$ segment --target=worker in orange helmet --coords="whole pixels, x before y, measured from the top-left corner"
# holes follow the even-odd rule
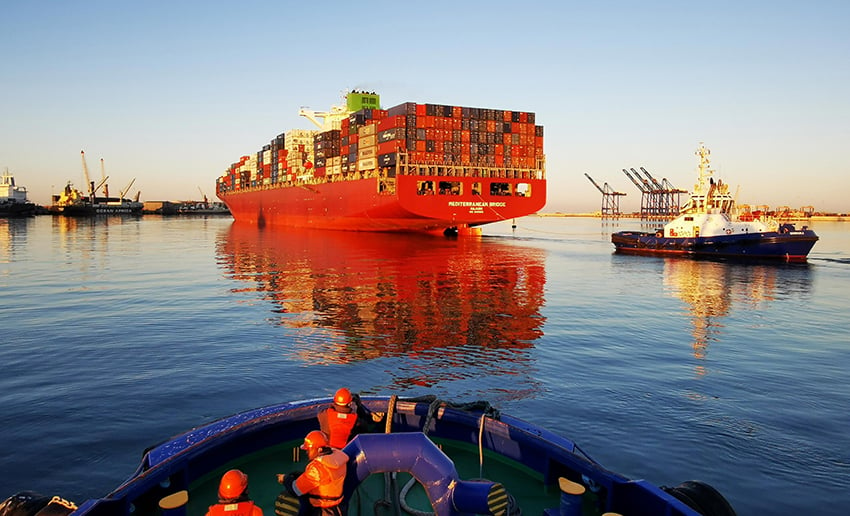
[[[348,388],[342,387],[336,391],[332,404],[317,415],[321,429],[328,438],[330,446],[341,449],[356,435],[368,430],[370,420],[377,423],[384,417],[382,413],[368,411],[359,401],[359,395],[353,396]]]
[[[303,473],[277,474],[277,481],[283,484],[286,491],[291,495],[300,498],[303,504],[305,499],[309,504],[309,516],[342,516],[347,512],[342,504],[343,498],[343,488],[349,456],[338,449],[331,447],[324,433],[315,429],[307,434],[300,448],[307,452],[309,461]]]
[[[255,505],[248,495],[248,476],[239,469],[231,469],[222,476],[218,491],[219,503],[211,506],[205,516],[263,516],[263,510]]]

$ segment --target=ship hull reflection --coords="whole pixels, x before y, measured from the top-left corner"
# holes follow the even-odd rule
[[[323,338],[295,344],[310,363],[341,363],[397,356],[439,360],[443,374],[460,374],[471,363],[487,362],[489,374],[513,374],[520,363],[528,360],[528,351],[542,334],[545,320],[540,311],[544,301],[545,274],[544,251],[489,238],[452,239],[421,235],[321,231],[261,228],[234,223],[219,241],[218,256],[228,275],[247,285],[243,291],[253,291],[273,305],[272,323],[297,330],[301,336],[321,331]]]

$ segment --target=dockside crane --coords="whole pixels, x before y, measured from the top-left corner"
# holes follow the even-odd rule
[[[209,207],[209,203],[208,198],[201,188],[198,185],[198,189],[203,199],[203,203],[204,209],[208,209]]]
[[[124,189],[119,192],[119,200],[124,202],[125,196],[129,191],[131,187],[135,180],[135,178],[133,178]]]
[[[88,195],[90,202],[95,203],[95,193],[102,185],[106,183],[108,176],[103,177],[100,183],[95,186],[94,181],[91,181],[88,169],[84,151],[81,150],[81,156],[82,166],[84,177],[87,187],[88,191]]]
[[[640,214],[642,219],[647,218],[649,201],[649,196],[651,196],[652,189],[647,181],[636,174],[633,176],[626,168],[622,169],[625,174],[638,189],[641,193]]]
[[[619,197],[627,195],[626,193],[615,191],[610,187],[608,183],[604,183],[604,187],[600,187],[598,184],[589,174],[585,173],[585,175],[590,181],[602,194],[602,200],[601,213],[603,217],[610,215],[617,217],[621,214],[619,207]]]
[[[660,183],[643,167],[639,168],[657,189],[655,212],[660,218],[670,218],[678,215],[680,203],[679,202],[679,195],[688,191],[677,189],[664,177]]]
[[[100,160],[100,164],[102,179],[104,196],[107,200],[108,201],[109,196],[109,192],[108,185],[106,182],[106,177],[104,164],[104,160],[102,157]]]

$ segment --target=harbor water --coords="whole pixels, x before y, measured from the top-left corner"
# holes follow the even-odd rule
[[[548,428],[577,442],[586,453],[613,471],[669,487],[694,478],[717,487],[741,515],[842,515],[850,512],[850,323],[850,223],[817,221],[811,225],[820,237],[806,264],[760,264],[616,255],[609,240],[613,231],[641,228],[640,221],[558,217],[530,217],[486,226],[480,239],[358,233],[288,231],[239,226],[228,217],[117,217],[82,219],[43,216],[29,219],[0,219],[0,365],[0,499],[26,489],[75,501],[104,495],[132,474],[147,447],[190,428],[233,413],[277,402],[329,396],[342,385],[364,394],[435,395],[454,402],[488,400],[500,410]]]

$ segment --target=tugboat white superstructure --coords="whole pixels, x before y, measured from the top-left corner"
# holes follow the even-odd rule
[[[614,233],[611,238],[617,252],[630,254],[707,256],[718,257],[766,259],[776,259],[792,262],[803,262],[818,239],[816,234],[805,226],[798,230],[790,223],[781,224],[775,219],[759,212],[740,214],[734,198],[729,192],[729,186],[721,181],[715,181],[708,156],[711,152],[701,144],[696,153],[700,160],[698,180],[688,202],[682,207],[679,216],[655,232],[642,232],[626,231]]]

